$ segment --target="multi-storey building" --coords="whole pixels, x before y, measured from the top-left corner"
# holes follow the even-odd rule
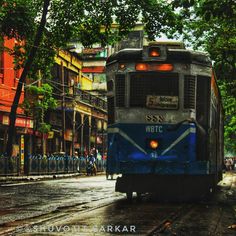
[[[81,154],[88,153],[93,148],[100,149],[101,154],[105,149],[105,142],[103,136],[107,118],[106,105],[106,101],[88,92],[93,88],[93,82],[89,77],[82,75],[82,62],[78,55],[69,51],[59,50],[57,54],[52,72],[53,76],[52,80],[48,81],[42,81],[42,83],[50,83],[54,90],[52,95],[57,99],[58,103],[57,109],[48,111],[45,116],[45,121],[51,124],[52,128],[51,133],[44,135],[40,134],[34,127],[35,122],[33,117],[27,117],[20,105],[24,101],[25,91],[23,90],[20,98],[19,106],[17,110],[16,129],[16,136],[13,143],[13,155],[17,155],[21,152],[28,154],[37,153],[42,154],[59,152],[63,152],[69,155],[74,155],[76,152]],[[19,79],[22,70],[15,69],[14,58],[9,54],[9,50],[0,50],[0,153],[4,153],[7,139],[7,131],[9,123],[9,114]],[[0,48],[4,48],[13,49],[17,42],[13,39],[4,41]]]
[[[58,152],[63,152],[69,155],[73,155],[76,153],[83,155],[88,154],[92,148],[98,149],[101,154],[105,152],[104,130],[106,127],[107,114],[106,107],[106,101],[103,99],[90,93],[93,86],[93,82],[90,78],[83,75],[82,72],[82,62],[79,56],[75,53],[61,49],[57,54],[53,71],[53,78],[49,83],[54,87],[54,95],[58,102],[58,106],[56,110],[51,110],[48,121],[52,126],[52,135],[47,140],[47,152],[51,153]]]
[[[5,38],[0,46],[0,153],[3,153],[6,145],[7,137],[7,133],[9,122],[9,115],[15,94],[19,79],[20,75],[21,75],[22,69],[15,69],[14,59],[13,55],[9,52],[19,43],[14,39],[7,39]],[[24,147],[24,143],[23,141],[24,137],[28,137],[32,134],[33,130],[33,120],[25,115],[23,110],[20,108],[20,104],[23,102],[25,93],[24,92],[24,86],[23,88],[17,110],[17,116],[15,124],[16,128],[16,135],[13,139],[13,156],[18,155],[22,151],[23,153]]]

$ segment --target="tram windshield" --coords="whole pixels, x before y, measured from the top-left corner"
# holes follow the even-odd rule
[[[130,73],[130,107],[144,107],[152,109],[178,109],[179,99],[178,100],[179,90],[179,79],[177,73],[163,73],[151,72],[137,73],[133,72],[135,73]]]

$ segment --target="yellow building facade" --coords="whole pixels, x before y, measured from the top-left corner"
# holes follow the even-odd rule
[[[54,82],[58,87],[58,105],[57,112],[60,111],[57,120],[54,119],[55,131],[57,124],[61,122],[61,134],[57,133],[56,141],[51,140],[51,150],[56,146],[56,151],[65,153],[71,155],[75,155],[75,153],[80,153],[80,155],[84,155],[84,153],[89,153],[91,149],[96,149],[98,145],[96,141],[101,135],[101,130],[98,126],[106,127],[107,118],[106,101],[88,92],[93,88],[93,83],[92,79],[82,74],[83,63],[78,55],[69,51],[63,50],[59,50],[55,58],[55,69],[56,73],[54,76]],[[104,143],[101,145],[100,149],[104,151],[105,150]],[[54,118],[58,115],[54,114]],[[59,121],[60,117],[62,121]]]

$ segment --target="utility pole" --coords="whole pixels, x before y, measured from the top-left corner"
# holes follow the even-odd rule
[[[84,114],[81,113],[81,135],[80,150],[80,156],[83,156],[84,154]]]
[[[89,134],[88,147],[88,153],[90,153],[91,149],[91,140],[90,139],[91,135],[92,121],[92,116],[89,115],[88,119],[89,117],[89,132],[88,136]]]
[[[42,140],[41,138],[42,144],[41,142],[42,146],[42,154],[44,158],[46,152],[45,147],[46,149],[45,143],[46,145],[45,140],[46,142],[45,138],[45,134],[43,132],[42,135]],[[41,111],[41,124],[45,123],[44,122],[44,109],[42,106]],[[42,104],[42,101],[41,102]]]
[[[73,122],[72,126],[73,124],[72,131],[72,156],[75,156],[75,146],[74,148],[75,144],[75,132],[76,128],[75,130],[76,122],[76,109],[75,111],[76,104],[77,103],[73,102],[73,121],[71,122]]]
[[[65,96],[64,79],[64,69],[63,62],[61,62],[61,76],[62,92],[62,100],[61,104],[62,114],[62,150],[66,155],[66,151],[65,134]]]
[[[105,143],[104,132],[105,124],[104,126],[105,121],[103,119],[102,121],[102,159],[104,159],[104,155]]]
[[[42,125],[44,122],[44,114],[45,116],[44,112],[43,103],[42,105],[43,101],[43,97],[45,96],[41,95],[38,95],[38,99],[41,105],[41,114],[40,121]],[[42,156],[44,157],[46,152],[45,148],[46,149],[45,143],[46,145],[45,140],[46,142],[44,133],[42,133],[41,143],[42,147]],[[39,79],[38,83],[38,87],[42,87],[42,75],[40,69],[38,72]]]
[[[95,156],[97,159],[97,144],[98,130],[98,124],[99,120],[95,119],[95,125],[94,130],[95,128],[95,135],[94,133],[95,137],[95,141],[94,145],[95,151]]]

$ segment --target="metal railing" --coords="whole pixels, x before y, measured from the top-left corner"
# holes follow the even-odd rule
[[[64,85],[64,94],[61,92],[59,92],[63,90],[59,89],[56,89],[55,85],[54,88],[54,95],[56,99],[61,100],[63,95],[65,99],[65,102],[70,102],[73,100],[75,100],[77,102],[81,102],[94,107],[98,109],[100,109],[104,111],[107,111],[107,101],[102,98],[92,94],[88,91],[85,91],[80,89],[73,86],[70,86]]]
[[[107,110],[107,101],[105,101],[105,100],[86,91],[84,91],[80,89],[75,89],[75,97],[76,101],[80,101],[88,104],[93,106],[94,107],[104,110]]]
[[[43,175],[73,173],[86,173],[87,158],[83,157],[75,157],[60,155],[48,155],[43,157],[42,155],[30,155],[25,161],[25,165],[24,170],[25,168],[26,175]],[[21,171],[20,170],[21,166],[20,165],[20,160],[19,156],[14,157],[10,157],[0,156],[0,176],[10,176],[19,175]],[[104,172],[106,168],[106,160],[100,159],[96,159],[97,172]]]
[[[20,170],[19,156],[14,156],[9,158],[2,155],[0,157],[0,175],[8,176],[9,175],[18,175],[18,174]]]

